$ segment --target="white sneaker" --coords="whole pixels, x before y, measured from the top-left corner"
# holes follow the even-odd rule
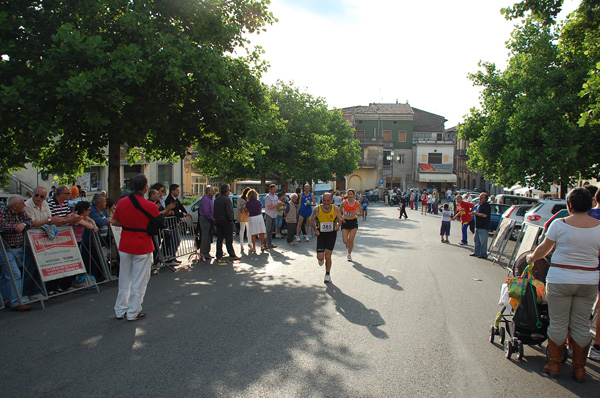
[[[347,256],[347,260],[351,262],[352,260],[351,256],[349,253]]]
[[[295,242],[301,242],[301,238],[300,237],[296,235],[294,238]]]
[[[305,241],[308,242],[309,242],[309,236],[307,235],[305,235]]]
[[[324,283],[332,283],[330,275],[328,275],[326,274],[324,279]]]
[[[319,266],[323,266],[324,262],[324,260],[318,260],[318,262]]]
[[[275,238],[279,239],[284,237],[280,234],[276,234]]]

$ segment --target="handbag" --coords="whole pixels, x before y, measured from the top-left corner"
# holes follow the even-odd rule
[[[546,333],[545,329],[547,329],[547,322],[544,322],[540,316],[536,302],[536,296],[535,289],[530,281],[528,281],[523,295],[519,301],[513,317],[513,321],[516,327],[532,332],[544,334]]]
[[[249,214],[245,208],[242,209],[241,208],[238,214],[238,221],[241,222],[249,222]]]

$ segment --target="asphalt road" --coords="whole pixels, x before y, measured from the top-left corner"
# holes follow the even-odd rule
[[[561,378],[554,380],[542,374],[546,351],[526,346],[524,360],[506,360],[501,345],[489,343],[489,328],[498,310],[499,290],[508,273],[501,265],[468,256],[473,246],[459,246],[459,224],[453,222],[449,245],[439,242],[440,217],[408,210],[409,220],[399,221],[397,208],[374,204],[366,222],[360,222],[352,263],[347,261],[340,233],[335,251],[331,286],[323,283],[324,269],[316,263],[314,239],[289,248],[283,240],[275,240],[279,247],[268,254],[245,256],[240,265],[200,265],[173,273],[167,270],[151,278],[143,307],[149,317],[137,322],[117,321],[112,310],[117,292],[117,282],[101,285],[100,292],[82,291],[47,301],[45,311],[38,306],[27,314],[0,310],[1,382],[1,397],[399,397],[547,397],[600,397],[600,362],[588,361],[588,379],[581,385],[570,379],[570,361],[563,365]]]

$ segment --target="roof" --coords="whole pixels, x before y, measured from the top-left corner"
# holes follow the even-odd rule
[[[412,110],[414,111],[413,126],[413,132],[444,132],[444,125],[447,120],[442,116],[438,115],[418,109],[413,107]]]
[[[413,115],[413,109],[409,104],[391,103],[371,103],[367,106],[357,106],[342,108],[343,114],[394,114]]]

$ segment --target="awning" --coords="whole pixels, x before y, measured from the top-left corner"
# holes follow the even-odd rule
[[[457,182],[457,177],[455,174],[447,173],[418,173],[419,182],[444,182],[453,183]]]

